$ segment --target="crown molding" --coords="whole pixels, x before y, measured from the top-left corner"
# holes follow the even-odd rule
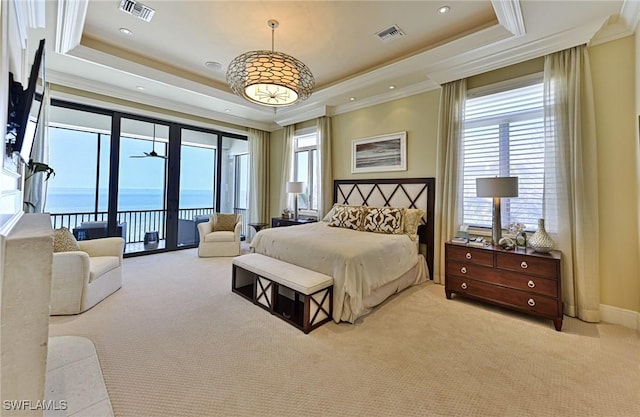
[[[520,36],[526,34],[526,30],[519,0],[491,0],[492,5],[496,14],[498,21],[501,25],[515,36]]]
[[[288,117],[278,117],[278,114],[276,113],[275,123],[279,124],[279,128],[302,122],[324,116],[328,116],[332,115],[331,110],[328,106],[316,106],[303,112],[296,112]]]
[[[88,0],[58,0],[57,21],[56,31],[55,50],[56,53],[64,54],[76,47],[80,44],[88,7]]]
[[[13,7],[16,14],[17,28],[22,50],[27,49],[28,45],[28,33],[30,28],[45,28],[45,16],[46,6],[44,1],[32,0],[13,0]]]
[[[638,28],[638,25],[640,21],[640,2],[637,1],[625,0],[621,8],[617,22],[614,24],[608,24],[608,19],[603,25],[603,26],[593,38],[589,44],[589,46],[594,46],[620,39],[634,34]]]
[[[74,76],[48,69],[47,78],[51,83],[76,89],[155,107],[162,109],[196,116],[212,120],[213,122],[217,121],[269,131],[280,128],[272,123],[267,123],[239,117],[224,113],[215,112],[199,107],[177,102],[168,103],[166,99],[153,96],[147,93],[138,93],[127,89]],[[104,102],[95,99],[68,94],[53,90],[52,98],[66,98],[76,102],[80,100],[83,104],[88,104],[98,107],[104,107]],[[122,111],[140,113],[143,109],[110,103],[109,108],[117,108]],[[215,127],[221,130],[230,130],[229,127]],[[206,127],[212,127],[213,123]],[[242,134],[247,133],[239,130]]]
[[[462,54],[447,62],[435,64],[429,73],[430,77],[441,84],[493,70],[536,58],[588,42],[603,24],[606,19],[599,19],[588,24],[547,37],[524,43],[489,54],[485,53],[479,54],[475,51],[466,54]]]
[[[383,94],[352,102],[342,105],[335,106],[333,109],[333,115],[342,114],[391,101],[397,100],[435,90],[441,88],[439,84],[431,80],[426,80],[426,81],[408,86],[403,88],[398,88],[390,92],[386,92]]]
[[[620,18],[624,22],[628,29],[634,32],[638,29],[638,25],[640,22],[640,3],[636,0],[624,0],[620,13]]]

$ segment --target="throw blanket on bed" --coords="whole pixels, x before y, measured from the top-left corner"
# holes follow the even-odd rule
[[[335,322],[344,321],[354,322],[358,317],[366,312],[362,300],[376,289],[389,282],[394,280],[414,267],[420,259],[416,243],[406,235],[381,234],[327,226],[326,221],[301,225],[264,229],[256,234],[251,243],[252,251],[334,277],[334,297],[333,318]],[[415,283],[423,282],[427,277],[420,276]]]

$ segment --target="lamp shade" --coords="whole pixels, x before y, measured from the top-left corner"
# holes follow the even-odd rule
[[[518,197],[518,177],[492,177],[490,178],[476,178],[476,189],[477,197]]]
[[[286,192],[289,193],[302,193],[304,189],[304,182],[299,182],[293,181],[295,182],[287,182],[286,187]]]
[[[237,94],[254,103],[276,107],[292,105],[309,97],[315,85],[315,80],[310,70],[304,63],[289,55],[274,50],[274,31],[279,25],[278,21],[272,19],[267,22],[272,31],[272,51],[260,50],[247,52],[233,59],[227,69],[227,82],[232,90]]]

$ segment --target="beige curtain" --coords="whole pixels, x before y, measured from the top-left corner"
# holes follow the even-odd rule
[[[436,190],[435,213],[434,282],[444,283],[445,272],[444,251],[444,243],[453,237],[461,221],[462,186],[459,171],[462,152],[462,140],[466,91],[466,79],[445,84],[442,89],[440,100],[440,108],[437,143]]]
[[[269,151],[269,146],[270,133],[261,130],[251,129],[248,129],[248,142],[250,163],[249,204],[249,217],[246,221],[249,223],[267,223],[269,216],[269,162],[270,158]],[[248,233],[253,234],[255,231],[251,229]]]
[[[49,121],[50,87],[47,83],[44,93],[42,107],[37,126],[30,156],[33,161],[48,164],[49,162],[49,138],[48,129]],[[25,212],[38,213],[44,212],[46,200],[46,173],[43,172],[35,173],[30,172],[25,165],[24,170],[25,174],[24,193],[24,208]]]
[[[324,116],[317,119],[318,148],[319,162],[318,166],[320,171],[316,177],[320,180],[320,186],[318,194],[318,220],[322,219],[325,214],[329,212],[333,204],[333,181],[331,151],[331,117]]]
[[[544,70],[545,126],[545,158],[544,213],[548,231],[558,231],[553,236],[563,257],[562,268],[562,282],[564,313],[591,322],[599,322],[599,276],[598,187],[595,119],[589,60],[587,47],[583,45],[546,56]]]
[[[294,143],[295,125],[292,125],[284,127],[284,139],[282,161],[283,166],[282,169],[282,180],[280,196],[280,210],[287,208],[292,209],[294,205],[293,196],[286,192],[286,183],[293,180],[293,149]]]

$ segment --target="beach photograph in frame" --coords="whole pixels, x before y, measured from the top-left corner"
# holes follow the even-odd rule
[[[352,140],[352,173],[378,172],[391,171],[402,171],[406,170],[406,131],[396,133],[361,139]]]

